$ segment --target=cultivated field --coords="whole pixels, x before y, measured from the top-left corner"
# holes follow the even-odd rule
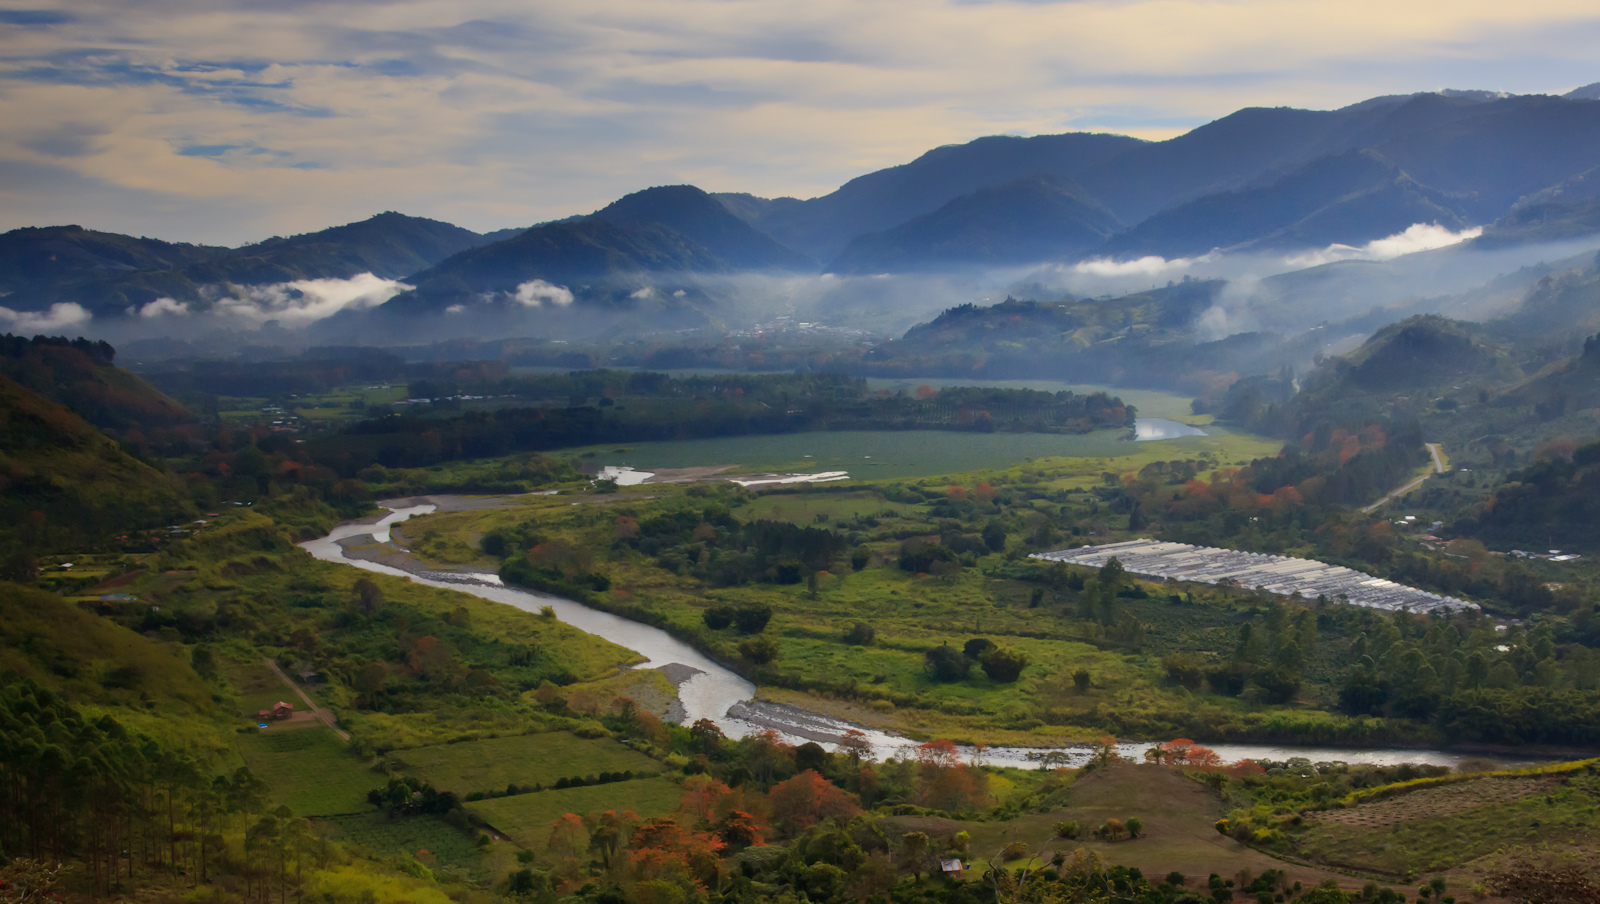
[[[255,776],[266,784],[268,799],[288,805],[296,816],[324,816],[365,812],[369,807],[365,797],[368,790],[384,785],[384,778],[370,769],[361,759],[350,753],[331,729],[319,726],[290,731],[242,735],[240,749],[246,764]]]
[[[387,813],[373,810],[363,813],[327,817],[317,821],[331,828],[334,840],[360,845],[377,856],[411,855],[437,872],[455,873],[471,881],[488,881],[493,878],[490,868],[490,855],[476,847],[473,836],[449,825],[437,816],[390,817]]]
[[[666,815],[674,811],[681,800],[681,787],[663,777],[577,788],[530,793],[465,804],[468,810],[521,846],[538,852],[545,849],[552,823],[566,812],[580,815],[607,810],[630,810],[642,818]]]
[[[567,732],[549,732],[539,734],[498,738],[404,750],[390,755],[391,769],[423,778],[439,789],[452,791],[464,797],[467,793],[503,790],[508,784],[527,785],[538,783],[549,788],[557,779],[590,776],[605,772],[631,771],[636,775],[652,775],[663,770],[660,763],[611,739],[581,739]]]
[[[1437,873],[1446,873],[1457,887],[1480,879],[1484,869],[1481,859],[1513,847],[1539,848],[1553,844],[1565,851],[1600,856],[1600,777],[1586,771],[1563,776],[1516,778],[1485,778],[1438,787],[1428,787],[1396,798],[1316,815],[1309,830],[1296,843],[1296,854],[1309,860],[1404,880]]]

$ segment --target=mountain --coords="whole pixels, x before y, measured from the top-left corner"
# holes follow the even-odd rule
[[[745,195],[718,195],[730,209],[788,246],[827,261],[837,256],[854,236],[886,230],[979,189],[999,185],[1042,172],[1074,179],[1077,173],[1146,143],[1130,137],[1110,134],[1070,133],[1032,137],[992,136],[931,150],[909,163],[859,176],[828,195],[805,201],[786,199],[767,200]]]
[[[1335,243],[1358,245],[1401,232],[1414,223],[1437,223],[1455,230],[1466,225],[1455,199],[1420,184],[1375,151],[1357,151],[1318,160],[1266,186],[1213,194],[1159,213],[1113,239],[1107,249],[1126,256],[1157,254],[1169,257],[1192,256],[1248,243],[1282,247],[1316,247]]]
[[[520,303],[529,307],[552,303],[559,305],[573,300],[623,296],[642,288],[642,274],[669,272],[721,273],[729,270],[728,263],[669,227],[650,222],[622,226],[600,217],[535,227],[499,243],[462,252],[410,278],[417,291],[402,294],[379,308],[386,313],[398,313],[442,310],[446,305],[489,299],[506,303],[518,301],[518,288],[537,280],[561,290],[542,299],[525,293]]]
[[[939,208],[886,231],[856,237],[828,268],[839,273],[868,273],[954,267],[965,265],[1016,265],[1056,259],[1102,244],[1120,225],[1116,216],[1069,179],[1048,173],[1039,173],[998,186],[984,188],[952,200]]]
[[[818,262],[786,247],[732,213],[730,209],[711,195],[692,185],[675,185],[652,188],[625,196],[593,214],[592,218],[627,227],[655,224],[667,227],[703,247],[734,269],[768,269],[815,270]]]
[[[448,223],[389,211],[358,222],[286,238],[275,237],[262,242],[232,250],[214,260],[188,270],[187,275],[196,282],[272,283],[315,278],[348,278],[367,271],[383,278],[398,279],[417,272],[462,251],[484,244],[485,236]]]
[[[1562,96],[1566,99],[1579,100],[1600,100],[1600,82],[1596,82],[1576,89]]]
[[[233,249],[175,244],[84,230],[76,226],[18,229],[0,236],[0,286],[8,293],[8,308],[38,310],[60,302],[78,303],[97,317],[118,316],[163,297],[185,302],[204,302],[204,287],[228,284],[256,285],[324,278],[349,278],[367,271],[389,279],[406,276],[483,242],[483,236],[447,223],[387,212],[356,223]]]

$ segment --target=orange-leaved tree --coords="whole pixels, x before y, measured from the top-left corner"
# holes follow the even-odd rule
[[[791,836],[827,818],[846,820],[861,813],[857,798],[830,783],[814,770],[808,769],[791,778],[775,785],[768,791],[768,799],[774,819]]]

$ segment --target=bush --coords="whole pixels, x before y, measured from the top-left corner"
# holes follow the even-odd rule
[[[1086,669],[1080,668],[1073,673],[1072,678],[1078,694],[1084,694],[1088,692],[1092,681],[1092,676]]]
[[[1057,822],[1054,826],[1056,837],[1067,840],[1074,840],[1078,839],[1081,833],[1081,828],[1078,822],[1072,821]]]
[[[1124,824],[1131,838],[1139,838],[1144,827],[1141,819],[1134,817],[1129,817]]]
[[[764,605],[745,605],[733,610],[733,620],[741,634],[756,634],[762,632],[768,624],[772,616],[772,610],[770,606]]]
[[[962,653],[970,660],[981,660],[984,656],[998,648],[996,644],[985,638],[974,638],[964,643]]]
[[[981,659],[982,668],[991,679],[998,682],[1007,683],[1016,681],[1028,663],[1027,655],[1018,652],[1004,649],[995,649]]]
[[[778,644],[769,638],[763,637],[757,637],[741,641],[738,646],[739,655],[748,662],[755,665],[762,665],[770,663],[776,660],[779,654]]]
[[[928,650],[925,654],[925,665],[936,681],[949,682],[963,680],[969,676],[970,662],[963,653],[946,645]]]
[[[734,608],[727,606],[713,606],[703,611],[702,618],[708,628],[719,631],[727,628],[734,622]]]
[[[845,635],[844,639],[847,644],[862,646],[872,645],[875,641],[875,628],[865,623],[857,622]]]

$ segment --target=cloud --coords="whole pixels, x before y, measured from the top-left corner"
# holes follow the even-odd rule
[[[1163,278],[1171,274],[1180,274],[1198,264],[1214,260],[1213,254],[1197,258],[1182,258],[1168,259],[1154,255],[1148,255],[1134,260],[1120,261],[1108,258],[1095,258],[1076,263],[1072,268],[1074,272],[1092,277],[1107,278],[1126,277]]]
[[[566,286],[557,286],[540,279],[535,279],[518,285],[513,297],[518,303],[528,307],[538,307],[546,304],[560,306],[570,305],[574,299],[573,293]]]
[[[138,312],[142,318],[153,318],[168,315],[186,315],[190,313],[189,305],[182,303],[168,297],[162,297],[144,305]]]
[[[278,321],[286,326],[302,326],[331,316],[342,310],[374,307],[413,287],[398,281],[377,277],[369,272],[347,279],[330,278],[294,281],[268,285],[239,287],[236,294],[221,295],[214,299],[212,310],[215,315],[237,319],[258,326],[268,321]]]
[[[0,305],[0,328],[22,335],[43,333],[75,327],[88,322],[92,315],[76,303],[55,303],[45,312],[16,311]]]
[[[1481,226],[1454,232],[1436,223],[1428,224],[1416,223],[1400,233],[1372,241],[1358,247],[1335,243],[1317,251],[1287,256],[1284,261],[1289,268],[1302,268],[1345,260],[1389,260],[1408,254],[1446,247],[1478,237],[1484,232]]]

